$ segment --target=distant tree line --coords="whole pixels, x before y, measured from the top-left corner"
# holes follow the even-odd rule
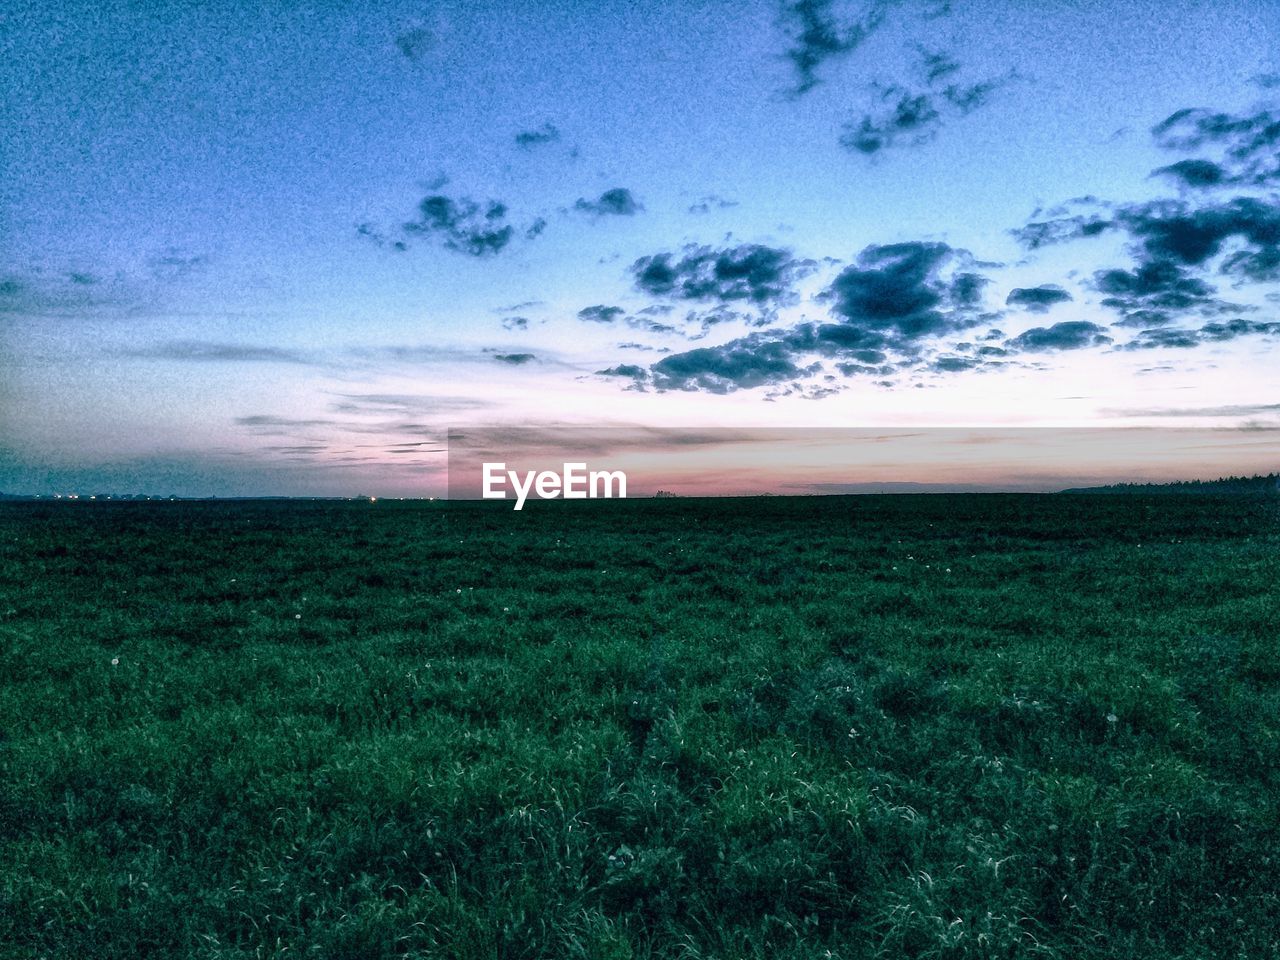
[[[1223,477],[1213,480],[1194,480],[1163,483],[1146,483],[1130,482],[1083,488],[1074,488],[1062,492],[1069,493],[1124,494],[1190,494],[1203,493],[1269,495],[1280,495],[1280,472],[1264,475]]]

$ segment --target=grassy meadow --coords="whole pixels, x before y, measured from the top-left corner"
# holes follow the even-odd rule
[[[0,503],[0,957],[7,958],[632,958],[1260,958],[1280,956],[1280,506],[1275,497],[954,496],[532,502],[519,514],[500,503]]]

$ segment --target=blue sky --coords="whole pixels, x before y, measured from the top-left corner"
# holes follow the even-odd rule
[[[1095,426],[1144,422],[1263,427],[1273,421],[1277,296],[1280,17],[1271,3],[852,3],[796,2],[274,4],[0,4],[0,165],[0,490],[110,489],[189,493],[430,494],[439,488],[438,442],[447,426],[550,423],[668,426]]]

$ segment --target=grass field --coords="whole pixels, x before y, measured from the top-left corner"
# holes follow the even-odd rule
[[[0,504],[0,957],[449,958],[1280,957],[1280,501],[1247,497],[927,496],[531,503],[519,514],[500,504],[291,503]]]

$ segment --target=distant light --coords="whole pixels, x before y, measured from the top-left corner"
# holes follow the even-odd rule
[[[375,503],[377,502],[377,498],[375,497],[370,497],[369,500],[370,503]]]

